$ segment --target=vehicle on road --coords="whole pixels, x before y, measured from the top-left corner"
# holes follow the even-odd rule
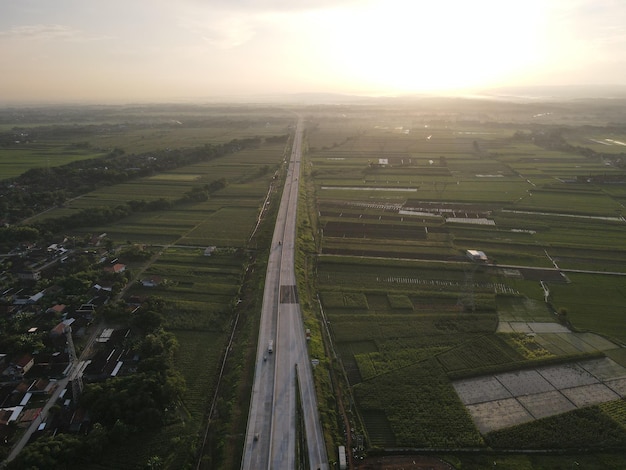
[[[272,354],[273,352],[273,340],[269,340],[268,347],[268,353]]]

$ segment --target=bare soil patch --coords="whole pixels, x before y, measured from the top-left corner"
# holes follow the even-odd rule
[[[603,358],[562,365],[546,366],[538,368],[478,377],[455,381],[453,385],[461,400],[466,406],[476,426],[482,434],[575,409],[607,402],[623,398],[626,387],[626,369],[609,358]]]

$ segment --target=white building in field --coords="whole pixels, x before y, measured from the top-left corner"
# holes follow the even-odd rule
[[[466,250],[466,256],[473,261],[483,262],[487,262],[488,258],[486,254],[482,251],[474,250]]]
[[[343,470],[347,469],[347,460],[346,455],[345,446],[338,446],[338,456],[339,470]]]

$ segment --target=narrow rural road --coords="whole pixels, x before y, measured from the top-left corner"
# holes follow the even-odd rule
[[[46,420],[49,411],[52,406],[56,404],[63,390],[66,389],[70,381],[78,371],[90,353],[92,346],[104,327],[103,322],[94,327],[94,328],[78,360],[72,366],[66,377],[63,378],[57,382],[57,387],[48,399],[46,403],[42,408],[39,414],[31,423],[19,440],[14,446],[6,459],[4,463],[12,461],[29,441],[31,436],[38,428],[40,424]]]

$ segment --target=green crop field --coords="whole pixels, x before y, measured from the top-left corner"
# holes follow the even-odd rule
[[[624,344],[626,336],[618,319],[624,303],[625,276],[610,276],[607,272],[626,272],[626,221],[621,218],[624,210],[626,170],[578,151],[541,144],[541,136],[531,140],[533,125],[511,116],[507,124],[464,122],[411,109],[356,113],[345,107],[341,116],[311,115],[307,136],[306,176],[316,204],[311,212],[316,243],[316,287],[371,447],[479,447],[485,444],[449,384],[450,377],[479,375],[482,371],[513,368],[554,355],[524,333],[495,333],[499,322],[550,324],[557,322],[553,309],[566,309],[572,328],[596,332]],[[465,256],[465,250],[482,250],[488,257],[487,265],[472,265]],[[562,134],[576,146],[586,141],[567,129]],[[599,274],[561,273],[555,267],[595,271]],[[550,304],[543,301],[546,287]],[[569,342],[565,351],[576,351]],[[527,445],[520,433],[520,446]]]
[[[354,389],[358,404],[363,410],[365,423],[374,429],[375,445],[383,447],[416,447],[449,448],[481,446],[482,442],[480,435],[475,429],[468,414],[438,365],[432,361],[427,360],[406,368],[385,374],[357,385]],[[384,425],[383,415],[388,425]],[[379,427],[382,420],[383,430]]]
[[[581,274],[568,274],[572,283],[551,285],[553,303],[561,307],[567,308],[569,313],[572,317],[572,323],[579,328],[600,333],[626,344],[626,325],[623,319],[623,312],[626,301],[626,276],[615,277],[603,275]]]
[[[5,179],[17,176],[32,168],[44,168],[63,165],[74,161],[99,157],[104,155],[104,152],[91,149],[84,149],[75,147],[64,143],[52,142],[37,142],[35,143],[23,143],[15,144],[10,148],[4,148],[0,154],[0,179]]]
[[[10,133],[10,146],[4,146],[0,156],[0,179],[16,177],[32,168],[44,168],[63,165],[78,160],[101,157],[109,153],[114,148],[121,149],[128,154],[149,152],[172,148],[203,146],[208,143],[225,143],[235,139],[254,137],[274,137],[288,134],[294,116],[290,113],[279,109],[248,106],[219,108],[198,106],[180,107],[155,106],[153,112],[147,112],[143,109],[112,109],[93,107],[78,112],[70,108],[60,109],[46,118],[33,116],[30,123],[24,118],[16,128],[15,123],[0,126],[0,132]]]
[[[347,382],[342,391],[350,425],[365,436],[365,448],[488,449],[564,449],[566,445],[596,449],[604,442],[624,447],[624,401],[614,401],[482,435],[452,385],[452,379],[580,357],[605,355],[626,365],[624,313],[626,302],[626,178],[623,112],[614,108],[609,118],[578,103],[546,104],[427,100],[396,103],[282,108],[271,106],[163,106],[128,108],[107,107],[62,111],[57,116],[26,113],[23,128],[32,138],[12,143],[13,126],[0,123],[5,143],[0,160],[0,179],[15,178],[31,168],[51,168],[86,159],[139,154],[146,160],[184,149],[205,148],[251,138],[253,143],[196,164],[130,175],[43,209],[33,207],[25,223],[39,223],[79,214],[84,220],[62,231],[68,235],[105,234],[117,244],[146,245],[154,255],[148,264],[132,263],[128,269],[137,276],[126,296],[165,298],[165,326],[176,334],[180,345],[175,357],[188,385],[179,416],[172,416],[167,427],[143,442],[130,438],[107,463],[118,468],[138,468],[152,455],[168,455],[167,468],[188,468],[216,381],[216,370],[239,302],[248,262],[265,248],[249,240],[265,210],[265,197],[276,199],[297,111],[306,123],[301,191],[307,202],[299,207],[299,236],[309,244],[298,252],[300,283],[317,296]],[[542,457],[473,453],[451,455],[460,468],[482,468],[496,461],[503,468],[527,468]],[[228,387],[218,401],[218,415],[227,415],[234,405],[233,396],[247,387],[244,383]],[[341,437],[340,410],[321,410],[327,434]],[[570,468],[568,455],[544,457],[548,468]],[[125,215],[105,222],[88,216],[104,208]],[[244,430],[231,427],[220,441],[238,442]],[[487,260],[471,261],[466,250],[483,250]],[[319,390],[330,377],[323,366],[318,369]],[[623,462],[623,456],[597,455],[600,462]],[[321,407],[335,407],[335,389]],[[141,279],[159,279],[155,287],[142,286]],[[589,465],[596,453],[576,457]],[[214,245],[218,249],[208,257],[203,250]],[[234,364],[233,370],[251,369],[249,365]],[[329,449],[341,443],[327,437]]]
[[[245,259],[242,255],[232,250],[219,249],[210,256],[205,256],[203,248],[170,247],[164,250],[157,260],[146,269],[136,284],[129,290],[128,295],[146,296],[155,295],[167,299],[166,325],[171,329],[219,331],[226,320],[238,293]],[[144,287],[139,280],[156,278],[160,281],[156,287]]]
[[[141,168],[116,167],[119,183],[111,177],[91,191],[67,198],[59,191],[56,205],[34,214],[23,222],[47,227],[64,216],[70,220],[63,229],[64,234],[83,237],[103,233],[115,245],[146,247],[152,255],[149,260],[128,262],[128,271],[133,280],[124,295],[137,301],[149,297],[162,298],[164,326],[176,335],[179,345],[174,361],[187,383],[181,406],[170,412],[165,427],[116,444],[116,451],[90,468],[138,468],[144,466],[150,457],[160,454],[168,468],[185,468],[197,459],[196,450],[206,422],[206,413],[216,390],[219,366],[241,296],[245,273],[255,254],[247,251],[251,236],[266,206],[266,196],[271,195],[274,201],[280,184],[277,179],[283,166],[295,117],[293,113],[276,108],[234,107],[174,107],[170,109],[158,107],[124,111],[116,107],[95,109],[79,117],[66,110],[59,111],[56,121],[36,122],[25,132],[34,137],[29,142],[7,143],[5,134],[0,160],[0,178],[18,177],[31,168],[53,168],[75,162],[75,166],[62,170],[71,175],[85,171],[78,160],[96,159],[83,165],[93,173],[109,170],[99,157],[144,163],[162,159],[164,163],[138,177]],[[201,153],[205,161],[182,167],[176,158],[188,151]],[[223,396],[216,411],[223,420],[229,419]],[[239,376],[239,365],[232,364],[233,375]],[[101,214],[116,215],[112,220],[102,220]],[[227,400],[233,400],[230,389],[223,393]],[[215,247],[209,256],[205,254],[206,247]],[[1,127],[0,132],[12,133],[11,128]],[[256,312],[250,312],[251,323]],[[138,153],[140,160],[131,160]]]

